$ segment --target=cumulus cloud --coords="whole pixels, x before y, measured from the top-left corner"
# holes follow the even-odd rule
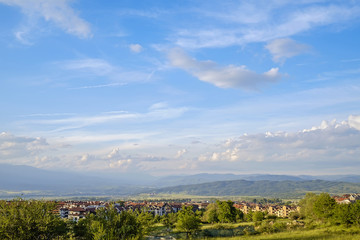
[[[360,116],[358,116],[350,115],[349,118],[349,124],[351,127],[356,129],[360,131]]]
[[[136,53],[140,53],[143,49],[143,47],[139,44],[130,44],[129,47],[132,52]]]
[[[281,38],[272,41],[268,43],[265,47],[273,56],[273,60],[276,62],[283,62],[288,58],[290,58],[301,54],[306,52],[311,48],[307,45],[303,44],[301,44],[291,39],[287,38]]]
[[[0,0],[0,2],[11,6],[15,6],[20,7],[23,13],[29,18],[28,21],[32,23],[31,25],[23,26],[22,29],[16,32],[16,36],[21,42],[26,42],[26,39],[24,35],[28,34],[30,32],[29,28],[33,28],[34,23],[36,18],[40,17],[47,21],[55,23],[59,27],[68,33],[76,36],[80,38],[88,38],[92,36],[91,29],[89,23],[82,19],[78,15],[69,5],[70,0],[54,0],[50,1],[46,0]]]
[[[261,86],[265,84],[275,82],[279,80],[283,76],[278,72],[278,68],[273,68],[266,72],[261,74],[249,70],[244,66],[239,66],[231,65],[223,67],[211,61],[199,61],[189,56],[182,50],[178,48],[170,50],[169,57],[170,61],[173,66],[178,67],[188,72],[202,81],[207,82],[221,88],[234,88],[253,89],[257,89]]]
[[[275,170],[275,166],[278,170],[294,170],[303,171],[310,167],[317,172],[326,171],[343,168],[357,166],[358,156],[360,153],[360,132],[356,127],[360,119],[357,117],[350,116],[348,121],[337,122],[336,120],[330,121],[323,121],[320,125],[297,132],[268,132],[261,134],[244,135],[235,139],[229,139],[219,146],[217,151],[201,154],[198,158],[199,163],[209,163],[211,167],[222,165],[222,167],[226,166],[229,169],[234,166],[245,168],[251,166],[253,170],[260,169]]]
[[[130,159],[124,159],[122,160],[118,160],[110,162],[109,167],[112,168],[120,168],[124,170],[127,169],[132,162],[132,160]]]
[[[47,142],[44,138],[36,137],[35,138],[29,137],[19,137],[3,131],[0,135],[0,160],[8,160],[14,158],[28,156],[33,156],[38,153],[41,152],[49,147]]]
[[[253,134],[246,134],[216,143],[198,144],[189,146],[177,145],[166,149],[163,143],[143,143],[135,148],[129,148],[130,143],[119,144],[110,149],[99,149],[91,150],[77,149],[69,151],[62,151],[59,144],[55,149],[54,144],[49,145],[46,139],[33,137],[18,137],[8,133],[0,133],[0,161],[49,168],[70,168],[76,170],[98,170],[141,171],[151,173],[179,173],[179,171],[188,172],[233,172],[240,171],[257,173],[261,172],[274,173],[281,171],[296,171],[301,174],[311,170],[324,173],[332,172],[339,174],[341,168],[344,173],[348,170],[359,171],[358,158],[360,154],[360,116],[352,116],[346,121],[322,121],[319,125],[293,132],[268,132]],[[67,138],[63,138],[63,142],[69,141]]]
[[[177,153],[175,157],[175,158],[179,158],[183,156],[183,155],[187,153],[187,150],[186,149],[182,149],[178,151],[177,152]]]

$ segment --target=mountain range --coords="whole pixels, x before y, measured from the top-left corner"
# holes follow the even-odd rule
[[[299,196],[304,194],[308,191],[338,193],[360,192],[360,175],[334,175],[320,176],[302,175],[298,176],[284,175],[258,174],[244,174],[240,175],[232,174],[214,174],[204,173],[192,175],[171,176],[159,177],[137,174],[109,173],[101,175],[100,173],[83,173],[60,171],[51,171],[23,165],[0,164],[0,197],[14,197],[20,192],[32,192],[28,197],[49,196],[127,196],[142,193],[183,193],[191,195],[210,196],[240,195],[245,196]]]

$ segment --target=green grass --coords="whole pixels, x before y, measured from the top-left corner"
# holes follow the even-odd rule
[[[274,239],[279,240],[329,240],[327,239],[334,240],[349,240],[360,239],[360,229],[357,227],[350,228],[338,227],[327,227],[325,228],[308,230],[306,229],[301,230],[289,231],[279,233],[267,234],[263,234],[248,236],[244,235],[235,237],[230,237],[206,238],[212,240],[234,240],[238,239],[251,240],[270,240]]]
[[[328,240],[326,239],[335,240],[347,240],[360,239],[360,229],[357,225],[349,228],[342,226],[316,225],[314,229],[303,228],[296,230],[286,230],[283,232],[269,234],[265,233],[253,235],[241,235],[234,237],[204,237],[204,235],[200,233],[198,236],[203,236],[203,237],[194,239],[222,240],[243,240],[268,240],[282,240]],[[219,236],[228,231],[230,231],[226,229],[234,229],[236,233],[236,229],[240,230],[248,227],[252,227],[254,223],[226,223],[222,224],[203,224],[201,227],[201,232],[205,231],[209,231]],[[165,228],[161,224],[157,224],[152,235],[159,236],[165,236],[169,235]],[[179,239],[185,238],[184,234],[182,235],[176,230],[169,234]]]

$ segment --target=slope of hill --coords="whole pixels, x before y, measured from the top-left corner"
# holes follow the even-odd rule
[[[199,174],[192,175],[172,176],[168,176],[161,178],[153,184],[154,186],[163,187],[181,185],[198,184],[212,182],[220,181],[241,180],[256,181],[263,180],[282,181],[286,180],[293,181],[303,181],[304,179],[300,177],[287,175],[282,175],[260,174],[244,174],[240,175],[232,174],[214,174],[203,173]]]
[[[71,172],[65,172],[44,170],[29,166],[22,165],[0,164],[0,197],[17,197],[19,192],[22,193],[27,192],[27,197],[46,196],[58,196],[73,195],[80,196],[103,195],[127,195],[136,193],[142,189],[142,188],[132,186],[118,181]]]
[[[163,177],[154,182],[148,181],[147,184],[156,187],[164,187],[181,185],[185,185],[206,183],[220,181],[242,180],[253,181],[259,181],[263,180],[274,181],[304,181],[317,180],[334,181],[341,182],[360,183],[360,175],[321,175],[317,176],[309,175],[302,175],[298,176],[286,175],[262,174],[218,174],[200,173],[202,174],[189,175],[169,176]]]
[[[232,196],[236,195],[241,196],[252,196],[275,197],[279,197],[290,196],[295,197],[304,195],[307,191],[318,192],[328,192],[332,194],[350,193],[355,192],[360,192],[360,184],[319,180],[301,181],[272,181],[264,180],[258,181],[236,180],[231,181],[222,181],[207,183],[188,185],[183,185],[172,187],[161,188],[152,192],[157,193],[163,193],[178,194],[180,193],[192,195],[207,196]]]

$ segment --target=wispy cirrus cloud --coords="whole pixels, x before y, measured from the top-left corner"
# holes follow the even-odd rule
[[[273,68],[266,72],[261,74],[259,74],[246,68],[245,66],[236,66],[232,65],[226,66],[220,66],[214,62],[210,61],[199,61],[189,56],[181,49],[175,48],[170,51],[169,56],[170,61],[173,66],[178,67],[188,72],[202,81],[207,82],[221,88],[233,88],[252,89],[257,89],[261,86],[265,84],[275,82],[279,80],[283,76],[278,72],[278,68]]]
[[[70,89],[85,89],[94,88],[113,87],[125,85],[131,82],[146,82],[150,80],[153,76],[154,70],[148,71],[130,71],[126,70],[107,61],[103,59],[97,58],[82,58],[84,59],[62,61],[54,63],[60,68],[64,69],[70,72],[76,77],[81,76],[89,78],[100,77],[104,78],[108,81],[110,81],[110,83],[99,84],[76,87]]]
[[[30,35],[35,28],[38,24],[38,19],[41,18],[49,22],[55,23],[58,27],[62,29],[66,32],[70,34],[74,35],[80,38],[90,38],[92,34],[91,28],[89,23],[78,16],[78,15],[74,10],[69,4],[70,0],[54,0],[50,1],[44,0],[0,0],[0,3],[7,4],[5,5],[20,7],[22,12],[27,16],[28,20],[15,33],[16,38],[22,43],[29,44],[28,35]]]
[[[254,42],[265,42],[280,38],[287,38],[306,31],[319,27],[342,23],[359,18],[360,11],[360,7],[347,2],[329,3],[325,1],[324,3],[298,2],[288,2],[270,1],[262,2],[264,8],[258,9],[258,3],[240,3],[238,1],[218,6],[216,10],[205,8],[196,12],[207,20],[207,25],[197,24],[193,24],[195,27],[180,28],[174,33],[171,39],[175,44],[184,48],[226,47],[236,45],[242,45]],[[217,26],[219,21],[228,24],[226,28]]]
[[[83,128],[96,125],[99,126],[104,124],[115,123],[130,121],[134,124],[136,121],[143,122],[154,122],[166,119],[178,118],[189,110],[185,107],[170,108],[172,107],[159,107],[157,108],[150,108],[149,111],[141,113],[140,112],[136,112],[118,111],[89,116],[74,116],[62,118],[58,118],[36,119],[31,119],[26,121],[22,121],[21,124],[36,126],[47,126],[54,130],[51,131],[64,131],[66,130]]]

